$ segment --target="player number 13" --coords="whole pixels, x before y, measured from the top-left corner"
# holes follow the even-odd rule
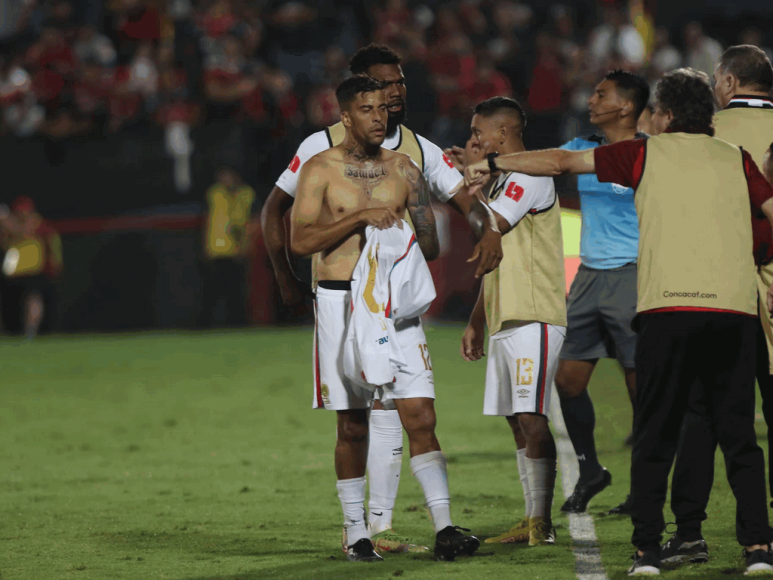
[[[533,374],[533,360],[528,358],[524,358],[520,359],[516,359],[516,385],[528,385],[532,384]]]

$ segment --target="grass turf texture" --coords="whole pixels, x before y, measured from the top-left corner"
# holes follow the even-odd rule
[[[342,515],[335,491],[333,466],[334,414],[310,409],[310,329],[268,329],[243,332],[186,335],[173,333],[90,337],[45,337],[30,343],[6,339],[0,345],[3,368],[0,443],[0,579],[141,579],[386,578],[498,578],[515,574],[548,580],[575,577],[566,519],[557,511],[564,497],[557,491],[554,509],[559,545],[551,548],[483,544],[477,556],[452,563],[435,563],[430,555],[387,555],[383,564],[348,564],[339,548]],[[481,416],[484,363],[464,363],[458,355],[461,326],[436,326],[428,329],[436,379],[439,438],[448,458],[453,520],[483,538],[501,533],[520,519],[523,508],[512,439],[505,421]],[[590,504],[594,515],[623,499],[628,487],[629,455],[622,442],[630,427],[630,412],[621,375],[614,363],[602,360],[590,386],[597,413],[597,436],[601,460],[613,472],[614,483]],[[719,458],[713,496],[704,530],[712,560],[705,566],[687,566],[667,574],[671,578],[724,578],[743,569],[734,535],[734,505]],[[432,547],[434,536],[419,486],[410,473],[407,454],[394,518],[396,530]],[[610,578],[623,578],[631,552],[629,520],[610,516],[595,518],[604,566]]]

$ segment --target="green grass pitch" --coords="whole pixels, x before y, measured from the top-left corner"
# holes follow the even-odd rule
[[[154,333],[141,335],[45,337],[30,343],[5,338],[0,344],[1,365],[0,408],[0,579],[4,580],[125,579],[222,580],[370,578],[538,578],[543,580],[573,578],[575,569],[566,519],[558,514],[563,495],[557,490],[554,511],[559,543],[553,548],[483,545],[477,556],[452,563],[435,563],[430,556],[395,555],[378,564],[348,564],[340,549],[341,516],[333,472],[334,414],[311,410],[311,329],[293,328],[205,334]],[[498,534],[520,519],[522,503],[512,440],[504,420],[481,416],[484,363],[466,363],[457,355],[462,326],[436,325],[427,329],[436,378],[438,435],[448,459],[454,521],[482,537]],[[601,460],[613,474],[613,485],[591,502],[590,512],[596,516],[624,499],[628,485],[629,455],[622,442],[630,427],[630,407],[617,363],[602,361],[590,387],[597,413],[597,437]],[[734,504],[719,457],[713,496],[704,530],[710,546],[711,563],[663,573],[670,578],[726,578],[741,573],[743,565],[734,532]],[[396,530],[430,547],[434,538],[419,486],[411,474],[406,455],[394,521]],[[596,517],[595,522],[605,568],[610,578],[624,578],[631,552],[629,520],[617,517]]]

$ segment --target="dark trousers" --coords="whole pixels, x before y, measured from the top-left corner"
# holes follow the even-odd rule
[[[714,478],[714,457],[718,441],[709,416],[705,400],[697,396],[691,397],[689,410],[685,418],[675,464],[671,492],[671,506],[676,518],[678,536],[692,542],[701,535],[701,522],[707,518],[706,510]],[[756,338],[756,376],[762,398],[763,413],[768,429],[768,443],[769,463],[773,447],[773,432],[770,428],[773,420],[773,376],[770,375],[767,342],[761,322],[757,321]],[[773,493],[773,469],[769,468],[769,488]]]
[[[691,395],[704,401],[711,426],[725,457],[728,480],[737,501],[736,529],[738,540],[742,545],[764,544],[770,541],[767,511],[763,454],[756,442],[754,426],[755,323],[755,318],[728,313],[707,312],[670,312],[639,315],[637,322],[639,331],[636,351],[637,397],[634,421],[631,479],[632,520],[634,527],[632,543],[641,550],[659,554],[665,524],[663,514],[669,475],[676,453],[682,427]]]

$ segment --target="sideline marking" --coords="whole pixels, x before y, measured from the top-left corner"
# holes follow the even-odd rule
[[[576,562],[576,575],[579,580],[609,580],[603,566],[597,541],[593,519],[589,514],[568,514],[569,526],[569,532],[572,539],[572,548]],[[572,493],[579,474],[579,469],[575,453],[571,442],[569,438],[560,408],[560,400],[554,383],[552,385],[550,419],[553,423],[559,460],[564,497],[568,498]]]

